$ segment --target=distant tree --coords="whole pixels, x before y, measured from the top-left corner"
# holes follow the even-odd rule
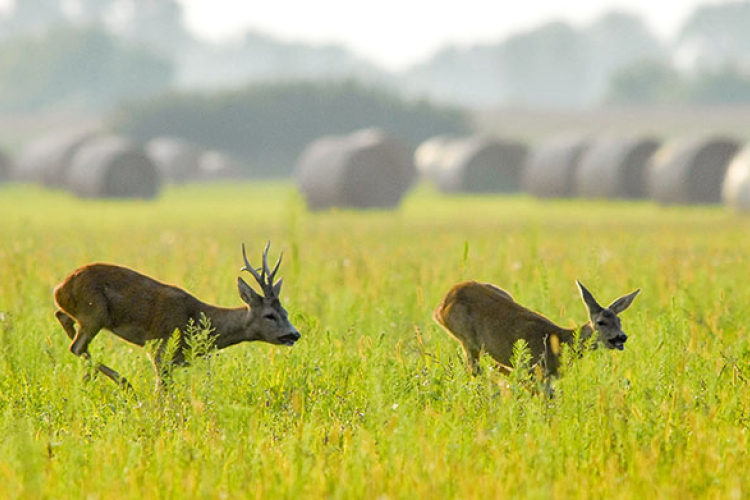
[[[35,110],[58,106],[93,109],[106,108],[122,99],[150,95],[165,90],[171,82],[171,65],[162,59],[143,51],[126,47],[111,36],[100,30],[79,30],[68,28],[62,28],[49,31],[44,37],[30,37],[15,39],[0,45],[0,110]]]
[[[575,106],[586,104],[590,101],[592,69],[588,41],[584,35],[565,23],[555,22],[510,38],[504,43],[501,52],[501,62],[508,90],[508,99],[513,103],[540,105]]]
[[[674,68],[664,61],[656,60],[644,60],[624,67],[614,73],[610,82],[608,91],[605,101],[615,104],[663,104],[671,102],[679,102],[685,99],[685,83],[681,75]]]
[[[620,12],[610,12],[601,17],[585,30],[591,52],[592,82],[592,96],[594,100],[599,101],[607,90],[607,85],[615,72],[638,61],[663,59],[667,61],[668,55],[666,49],[658,39],[653,35],[640,17],[632,14]]]
[[[692,81],[689,92],[691,101],[700,104],[750,104],[750,74],[738,70],[732,67],[726,67],[719,71],[707,72],[700,72]]]
[[[91,26],[104,26],[108,17],[118,6],[121,0],[78,0],[75,4],[75,8],[72,13],[73,21]]]
[[[400,75],[401,87],[410,95],[421,95],[440,102],[449,102],[471,107],[494,106],[504,104],[507,100],[507,87],[504,79],[501,48],[496,44],[467,47],[448,46],[439,51],[430,60],[409,69]]]
[[[125,106],[113,117],[112,122],[115,129],[143,141],[162,135],[178,136],[206,147],[224,150],[252,165],[255,173],[268,176],[289,175],[298,155],[309,142],[323,135],[348,133],[360,128],[380,127],[412,146],[431,136],[444,133],[467,134],[470,129],[462,112],[452,108],[437,107],[425,102],[406,101],[391,93],[352,82],[320,83],[287,82],[252,85],[243,89],[219,93],[188,93],[165,96]]]
[[[704,5],[697,7],[684,23],[680,30],[676,41],[678,58],[685,59],[687,64],[697,68],[721,69],[728,64],[750,67],[750,1],[732,1],[724,3]]]
[[[373,64],[363,60],[341,45],[312,45],[301,43],[285,42],[255,31],[247,31],[241,41],[218,44],[197,44],[190,50],[184,50],[175,56],[180,65],[179,81],[184,87],[194,89],[203,88],[230,87],[234,88],[254,82],[289,80],[355,79],[375,83],[385,83],[393,78]]]
[[[161,55],[173,57],[181,51],[187,49],[194,40],[184,25],[182,4],[175,0],[118,0],[120,9],[127,14],[108,24],[115,34],[137,44],[145,46]]]
[[[51,26],[61,24],[67,22],[65,13],[59,0],[16,0],[13,4],[8,18],[4,20],[0,34],[0,38],[11,38],[18,35],[35,34],[39,34],[43,32]]]

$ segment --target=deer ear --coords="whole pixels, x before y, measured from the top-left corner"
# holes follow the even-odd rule
[[[591,293],[576,279],[576,282],[583,300],[589,312],[590,317],[600,313],[603,309],[597,302]]]
[[[256,292],[240,277],[238,277],[238,283],[239,293],[242,300],[247,304],[251,306],[260,302],[262,302],[262,297]]]
[[[273,286],[273,290],[274,296],[278,298],[280,294],[280,292],[283,282],[283,278],[280,278]]]
[[[627,295],[621,297],[614,301],[609,307],[614,313],[618,315],[629,307],[633,302],[636,297],[640,292],[640,289],[638,289],[633,292]]]

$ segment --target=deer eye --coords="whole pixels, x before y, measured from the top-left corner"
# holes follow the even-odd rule
[[[596,326],[604,326],[606,325],[606,321],[602,320],[597,320],[596,324],[598,325]]]
[[[277,321],[277,317],[275,315],[271,314],[267,314],[262,317],[265,319],[271,321]]]

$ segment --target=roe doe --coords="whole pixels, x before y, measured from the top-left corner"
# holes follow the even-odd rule
[[[514,343],[521,338],[528,344],[532,357],[532,363],[543,363],[547,375],[557,375],[560,343],[572,345],[576,330],[560,327],[547,318],[515,302],[509,293],[491,284],[468,281],[456,285],[450,290],[434,312],[433,318],[462,344],[470,370],[476,375],[479,371],[478,359],[481,352],[486,352],[498,362],[502,371],[509,374]],[[603,344],[606,348],[622,350],[628,337],[622,330],[618,315],[630,306],[641,289],[635,291],[616,300],[606,308],[600,306],[589,291],[577,280],[578,287],[591,319],[579,328],[581,341],[587,340],[596,333],[596,341]]]
[[[128,268],[110,264],[96,263],[86,265],[72,272],[54,291],[54,297],[59,309],[55,314],[71,341],[70,351],[77,356],[90,357],[88,349],[90,343],[101,329],[106,329],[128,342],[141,346],[150,341],[160,341],[153,360],[157,370],[157,376],[161,375],[162,361],[175,365],[184,364],[187,345],[184,332],[191,319],[197,324],[202,314],[210,320],[212,345],[218,350],[245,341],[262,341],[270,343],[291,346],[300,338],[300,334],[291,323],[279,299],[283,279],[273,282],[281,262],[281,254],[272,271],[268,267],[267,257],[270,241],[263,252],[262,267],[256,270],[247,259],[244,243],[242,249],[245,265],[241,270],[250,272],[259,285],[263,295],[254,291],[242,278],[238,277],[239,294],[246,306],[231,308],[218,307],[201,301],[182,289],[161,282]],[[179,345],[171,360],[162,360],[167,342],[177,328],[184,334],[179,337]],[[96,369],[124,388],[130,386],[117,372],[103,364],[96,363]]]

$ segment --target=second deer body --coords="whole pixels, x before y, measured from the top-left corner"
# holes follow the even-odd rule
[[[562,328],[542,315],[517,303],[508,292],[490,284],[468,281],[454,286],[435,310],[434,319],[459,341],[465,351],[467,362],[472,372],[476,374],[479,370],[479,354],[485,352],[496,360],[503,371],[510,372],[514,344],[521,338],[527,343],[532,355],[532,363],[543,363],[548,374],[553,375],[557,373],[559,344],[572,344],[577,330]],[[589,313],[589,321],[579,328],[579,339],[584,341],[597,334],[596,340],[607,348],[623,350],[627,335],[622,331],[619,314],[631,305],[640,290],[635,291],[616,300],[607,307],[600,306],[589,291],[584,286],[577,282],[583,300]]]

